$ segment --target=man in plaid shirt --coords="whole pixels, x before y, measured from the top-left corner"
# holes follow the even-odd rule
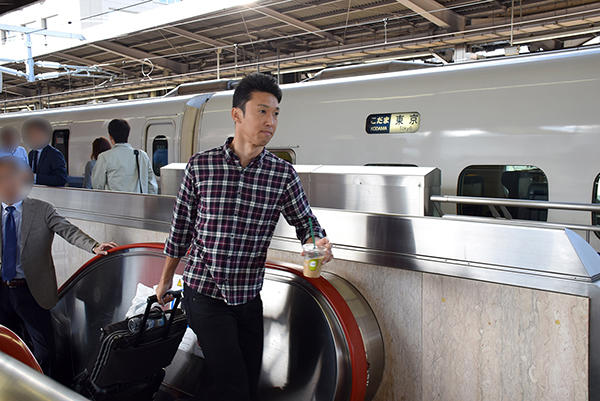
[[[195,155],[189,160],[177,199],[170,234],[164,247],[167,258],[161,279],[156,290],[158,299],[164,303],[170,300],[164,293],[171,288],[174,272],[180,260],[189,251],[189,257],[184,272],[184,302],[190,327],[194,330],[204,354],[210,385],[206,390],[206,399],[213,401],[257,401],[257,389],[261,368],[263,344],[263,319],[260,292],[263,283],[266,254],[280,214],[295,227],[299,240],[305,243],[312,239],[308,220],[312,219],[315,232],[318,237],[317,245],[325,247],[329,250],[324,262],[331,260],[331,245],[310,208],[297,173],[290,164],[280,159],[265,149],[276,130],[282,93],[276,81],[271,76],[255,73],[244,78],[235,89],[231,114],[235,124],[235,136],[226,140],[224,145]]]

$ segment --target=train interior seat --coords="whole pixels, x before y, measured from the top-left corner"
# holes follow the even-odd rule
[[[506,171],[502,174],[502,185],[507,189],[508,193],[507,198],[512,199],[543,200],[548,200],[548,187],[547,183],[534,181],[538,178],[536,173],[528,170]],[[516,207],[507,207],[513,219],[541,221],[546,221],[547,217],[547,211],[543,209]]]
[[[535,200],[548,201],[548,185],[545,183],[534,183],[529,184],[528,193],[528,200]],[[548,220],[547,219],[548,210],[544,209],[529,208],[530,220],[544,221]]]
[[[502,173],[501,182],[503,186],[507,193],[507,198],[512,199],[520,199],[519,195],[519,191],[521,178],[521,171],[506,171]],[[508,212],[510,213],[511,217],[516,219],[521,218],[519,208],[513,207],[507,207]]]
[[[465,196],[482,197],[485,192],[484,178],[481,175],[469,174],[464,177],[462,184],[460,195]],[[492,217],[488,208],[477,205],[458,205],[458,213],[463,215]]]

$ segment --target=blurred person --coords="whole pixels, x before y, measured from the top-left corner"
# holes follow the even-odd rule
[[[92,150],[91,159],[86,164],[84,173],[83,184],[83,188],[92,189],[92,172],[97,160],[99,154],[111,149],[111,144],[106,138],[102,137],[98,137],[93,141],[92,146]]]
[[[51,124],[45,119],[38,117],[32,117],[25,121],[22,128],[22,133],[25,144],[31,149],[28,156],[29,164],[34,174],[34,183],[39,185],[58,186],[64,186],[67,182],[67,170],[65,158],[61,152],[50,144],[53,130]]]
[[[209,382],[206,394],[211,401],[254,401],[258,399],[257,391],[263,352],[263,308],[260,293],[263,284],[266,254],[280,214],[296,229],[298,239],[303,243],[311,241],[311,220],[317,238],[316,245],[328,248],[324,263],[331,259],[331,243],[312,212],[299,178],[293,166],[265,149],[276,130],[282,94],[276,80],[268,75],[253,73],[241,80],[234,92],[231,117],[235,125],[235,133],[222,146],[196,154],[189,160],[175,206],[171,229],[165,245],[166,262],[155,294],[161,303],[168,302],[171,297],[165,295],[172,285],[173,275],[182,257],[188,255],[184,272],[184,304],[189,325],[196,334],[204,355]]]
[[[100,243],[89,236],[58,214],[52,205],[43,201],[27,197],[33,182],[32,172],[27,166],[10,157],[2,157],[0,161],[0,199],[2,207],[1,275],[0,292],[0,323],[14,330],[23,326],[30,340],[34,355],[47,375],[51,375],[54,356],[54,341],[50,310],[58,301],[56,274],[52,257],[52,243],[56,233],[71,244],[91,253],[106,255],[108,250],[116,246],[114,242]]]
[[[0,157],[9,156],[13,157],[27,164],[28,164],[28,156],[26,151],[24,147],[20,146],[21,139],[20,135],[18,131],[15,127],[7,126],[0,129]]]
[[[158,194],[158,188],[151,162],[147,154],[143,150],[135,149],[128,143],[130,127],[126,120],[118,119],[112,119],[107,127],[111,143],[113,148],[100,154],[92,172],[92,189],[104,189],[114,191],[133,192],[149,194]]]

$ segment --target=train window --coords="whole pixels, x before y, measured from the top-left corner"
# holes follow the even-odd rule
[[[533,200],[548,200],[548,182],[545,173],[537,167],[528,165],[474,165],[466,168],[461,172],[458,182],[458,196],[465,196]],[[547,221],[547,209],[507,207],[513,219],[541,221]],[[458,214],[476,216],[492,217],[491,212],[487,206],[481,205],[458,205]]]
[[[592,203],[600,203],[600,195],[599,191],[600,179],[600,174],[598,174],[595,179],[594,181],[593,190],[593,194]],[[600,213],[596,212],[592,212],[592,225],[600,225]],[[600,232],[595,232],[596,236],[600,237]]]
[[[63,155],[65,159],[67,168],[67,173],[68,171],[69,161],[69,157],[68,150],[70,130],[68,129],[58,129],[53,131],[52,142],[52,146],[58,149]]]
[[[295,164],[296,160],[296,155],[294,150],[290,149],[267,149],[276,156],[292,164]]]
[[[166,136],[162,135],[158,135],[153,139],[152,146],[152,162],[153,170],[156,176],[160,176],[160,168],[168,164],[168,140]]]

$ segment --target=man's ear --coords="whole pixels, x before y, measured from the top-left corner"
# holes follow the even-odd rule
[[[240,108],[236,107],[233,107],[231,113],[232,118],[235,124],[240,123],[242,122],[243,112]]]

